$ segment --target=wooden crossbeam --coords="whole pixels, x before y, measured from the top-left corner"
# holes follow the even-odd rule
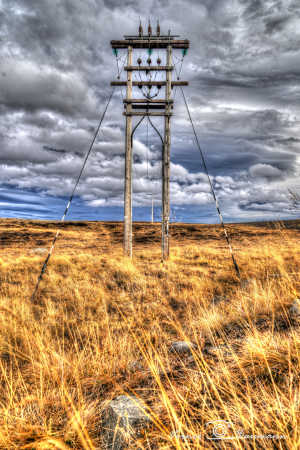
[[[133,81],[132,84],[134,86],[166,86],[166,81]],[[174,86],[188,86],[188,82],[186,81],[172,81],[171,85]],[[127,86],[127,82],[125,81],[112,81],[111,84],[111,86]]]
[[[172,103],[175,101],[172,99],[167,100],[165,99],[147,99],[144,98],[140,99],[123,99],[123,103],[145,103],[149,104],[154,103],[160,103],[165,104]]]
[[[123,40],[112,40],[111,43],[112,48],[120,49],[121,48],[128,48],[129,46],[133,48],[143,48],[147,49],[149,48],[153,49],[158,48],[166,48],[170,45],[175,49],[189,49],[189,40],[176,40],[156,39],[150,38],[152,39],[144,40],[129,39]]]
[[[172,113],[160,112],[128,112],[130,113],[123,112],[124,117],[125,116],[130,116],[128,117],[135,116],[170,116],[174,115]]]
[[[149,66],[126,66],[125,65],[124,70],[129,71],[163,71],[170,70],[170,71],[174,70],[174,66],[151,66],[147,65]]]
[[[151,104],[147,103],[149,104],[132,104],[132,108],[135,109],[165,109],[166,106],[163,104]]]
[[[179,35],[171,35],[167,34],[169,35],[158,35],[160,36],[152,35],[144,35],[140,36],[134,35],[126,35],[124,36],[125,40],[145,40],[149,41],[149,39],[152,40],[158,39],[161,40],[168,40],[166,41],[174,40],[174,38],[177,38],[181,36]]]

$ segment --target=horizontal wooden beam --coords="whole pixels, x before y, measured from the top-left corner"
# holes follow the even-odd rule
[[[149,44],[147,45],[141,45],[135,44],[137,45],[132,45],[133,48],[143,48],[147,49],[149,48],[156,49],[165,48],[168,46],[166,45],[153,45],[149,46]],[[188,49],[189,47],[189,46],[181,44],[177,44],[179,45],[172,45],[173,49]],[[111,47],[113,48],[120,49],[127,49],[128,47],[128,45],[115,45]]]
[[[133,39],[119,40],[112,40],[111,43],[112,48],[128,48],[128,46],[135,48],[143,48],[147,49],[149,48],[153,49],[158,48],[166,48],[170,45],[176,49],[185,49],[189,48],[189,40],[169,40],[151,38],[147,40],[137,40]]]
[[[166,81],[133,81],[132,84],[134,86],[166,86]],[[186,81],[172,81],[171,85],[174,86],[188,86],[188,82]],[[125,81],[112,81],[111,84],[111,86],[127,86],[127,82]]]
[[[155,39],[163,40],[167,40],[168,41],[173,40],[176,38],[180,37],[180,35],[152,35],[146,34],[148,35],[141,35],[143,36],[137,35],[126,35],[124,36],[125,40],[145,40],[147,41]]]
[[[173,99],[168,100],[164,99],[123,99],[123,103],[144,103],[149,104],[154,103],[167,104],[175,102],[173,100]]]
[[[125,65],[124,70],[129,71],[168,71],[166,70],[170,71],[174,70],[174,66],[151,66],[147,65],[149,66],[126,66]]]
[[[153,109],[165,109],[166,107],[166,105],[162,104],[151,104],[147,103],[149,104],[132,104],[132,109],[144,109],[148,110]]]
[[[172,113],[160,112],[162,113],[156,112],[131,112],[129,113],[123,112],[123,115],[126,116],[172,116]]]

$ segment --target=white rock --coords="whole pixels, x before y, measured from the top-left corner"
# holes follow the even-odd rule
[[[190,354],[192,353],[191,349],[195,349],[196,347],[196,345],[192,343],[184,341],[176,341],[171,344],[170,351],[179,354]]]
[[[295,299],[289,309],[289,311],[292,316],[300,318],[300,299]]]
[[[133,361],[128,364],[128,368],[131,372],[142,371],[144,370],[144,368],[141,362],[137,360]]]
[[[104,438],[106,442],[106,448],[112,450],[120,450],[129,443],[132,438],[143,428],[145,428],[149,425],[150,419],[145,413],[141,401],[136,397],[128,397],[124,395],[120,395],[111,401],[108,406],[104,411],[102,417],[102,423],[104,430]]]

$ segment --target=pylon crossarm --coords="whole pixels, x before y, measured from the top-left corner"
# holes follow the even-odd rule
[[[167,48],[170,44],[173,49],[189,49],[189,40],[160,39],[156,39],[140,40],[136,38],[131,39],[121,40],[115,40],[111,41],[111,45],[113,49],[115,48],[117,49],[128,48],[128,46],[132,46],[132,48],[145,49],[154,49]]]
[[[174,66],[151,66],[147,65],[149,66],[125,66],[124,69],[126,71],[142,71],[146,72],[155,71],[163,71],[170,70],[170,71],[174,70]]]
[[[166,86],[166,81],[133,81],[131,86],[138,86],[136,87],[143,86]],[[171,87],[178,86],[188,86],[188,82],[186,81],[172,81],[171,83]],[[110,86],[127,86],[127,82],[125,81],[112,81]],[[130,73],[130,71],[127,72]]]

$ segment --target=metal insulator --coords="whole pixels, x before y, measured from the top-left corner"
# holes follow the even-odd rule
[[[138,65],[141,65],[142,61],[141,58],[138,58],[137,61]]]
[[[151,58],[148,58],[147,61],[148,65],[151,65],[152,61]]]
[[[143,28],[140,20],[139,31],[139,36],[141,37],[143,34]]]
[[[160,28],[159,19],[157,22],[157,36],[160,36]]]
[[[159,57],[157,60],[157,64],[160,65],[161,63],[161,59]]]
[[[152,34],[152,28],[150,22],[150,18],[149,20],[148,31],[148,35],[151,36]]]

